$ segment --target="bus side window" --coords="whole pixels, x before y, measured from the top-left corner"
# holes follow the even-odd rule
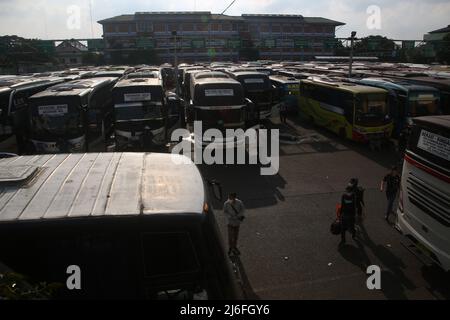
[[[344,115],[346,119],[350,124],[354,124],[354,111],[353,113],[354,107],[354,97],[352,93],[346,92],[342,92],[341,100],[342,102],[342,107],[344,110]]]

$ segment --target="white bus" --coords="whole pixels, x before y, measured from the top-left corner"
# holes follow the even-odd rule
[[[415,119],[407,149],[403,169],[397,227],[421,253],[445,270],[450,270],[450,116],[430,116]]]

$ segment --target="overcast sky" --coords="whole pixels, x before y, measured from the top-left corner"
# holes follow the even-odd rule
[[[370,34],[387,36],[396,39],[411,39],[418,40],[423,39],[424,34],[433,30],[445,27],[450,24],[450,0],[313,0],[283,0],[238,0],[225,14],[238,15],[245,13],[263,13],[300,14],[304,16],[319,16],[347,23],[336,32],[338,37],[347,37],[353,29],[358,32],[358,36],[365,36]],[[96,21],[118,15],[133,13],[137,11],[210,11],[214,13],[221,13],[231,1],[209,0],[54,0],[0,0],[0,35],[17,35],[31,38],[50,39],[100,37],[102,33],[101,27]],[[76,18],[78,9],[80,19]]]

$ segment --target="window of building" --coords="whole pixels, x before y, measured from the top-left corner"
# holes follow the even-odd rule
[[[131,24],[129,27],[130,32],[136,32],[136,24]]]
[[[217,31],[221,30],[219,28],[219,24],[217,23],[212,23],[210,29],[211,27],[211,31]]]
[[[276,24],[273,24],[272,27],[272,31],[273,33],[277,33],[281,32],[281,28],[280,25]]]
[[[205,32],[208,31],[209,27],[208,29],[208,24],[206,23],[198,23],[196,26],[196,30],[201,32]]]
[[[165,32],[166,30],[166,25],[161,23],[156,23],[158,24],[154,24],[154,32]]]
[[[114,25],[110,24],[106,25],[105,26],[105,32],[109,33],[113,33],[115,31],[114,29]]]
[[[292,32],[292,28],[290,24],[287,24],[283,25],[283,32],[286,33],[290,33]]]
[[[129,25],[127,24],[120,24],[118,27],[118,32],[123,33],[128,33],[128,29]]]
[[[248,32],[248,25],[249,24],[243,23],[239,25],[239,31],[244,32]]]
[[[270,28],[268,24],[262,24],[260,27],[260,32],[266,32],[264,33],[270,32]]]
[[[193,31],[194,29],[194,25],[191,23],[184,23],[182,26],[183,31]]]
[[[238,31],[238,24],[234,23],[232,25],[232,30],[234,31]]]
[[[259,31],[258,25],[256,24],[250,24],[249,29],[250,32],[253,33],[258,33]]]
[[[175,23],[172,23],[168,24],[168,31],[172,32],[173,31],[179,31],[179,25]]]
[[[232,31],[232,29],[231,24],[227,23],[223,23],[222,26],[222,31]]]

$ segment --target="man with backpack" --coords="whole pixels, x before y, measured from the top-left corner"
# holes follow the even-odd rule
[[[356,211],[356,204],[355,195],[353,191],[353,185],[349,184],[346,189],[346,192],[342,195],[341,200],[340,222],[341,222],[341,244],[346,244],[346,232],[349,231],[352,235],[352,239],[356,239],[355,221]]]
[[[234,254],[239,256],[240,252],[237,247],[237,243],[239,234],[240,225],[245,218],[244,214],[245,210],[244,204],[241,200],[237,199],[237,193],[231,193],[228,198],[228,199],[224,204],[223,210],[228,219],[228,232],[229,248],[228,255]]]

